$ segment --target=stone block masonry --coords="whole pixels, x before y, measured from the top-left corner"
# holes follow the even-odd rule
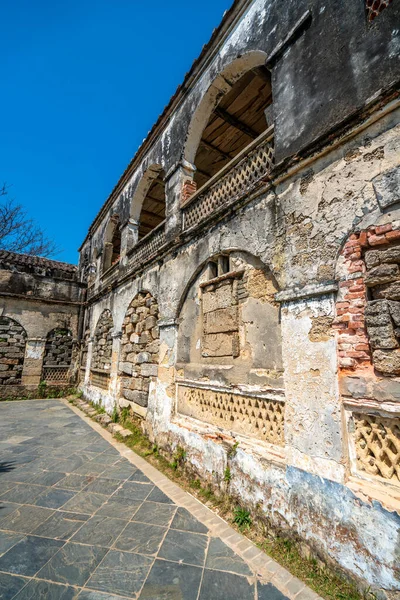
[[[93,348],[91,367],[92,370],[97,370],[104,371],[109,373],[111,366],[112,344],[112,335],[113,321],[111,313],[109,310],[105,310],[100,317],[96,327],[94,335]]]
[[[26,333],[23,327],[15,321],[6,317],[0,317],[0,383],[3,385],[15,385],[20,383],[21,379],[25,353],[26,339]]]
[[[341,368],[353,370],[359,367],[368,366],[372,361],[377,371],[390,375],[400,375],[400,253],[400,229],[395,228],[389,223],[382,226],[372,227],[350,236],[342,251],[344,279],[340,283],[340,293],[336,308],[336,317],[334,326],[338,332],[339,361]]]
[[[119,369],[121,376],[121,398],[119,403],[121,407],[128,406],[132,403],[147,408],[150,384],[158,375],[159,347],[158,308],[157,302],[150,293],[142,292],[133,299],[126,313],[122,327],[121,350]]]

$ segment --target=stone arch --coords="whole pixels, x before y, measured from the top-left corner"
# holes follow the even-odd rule
[[[25,351],[27,334],[23,326],[13,319],[2,315],[0,318],[0,384],[5,385],[17,385],[21,383],[22,373],[25,355]]]
[[[66,383],[69,378],[72,359],[74,340],[70,329],[63,327],[57,327],[49,332],[46,337],[45,349],[44,353],[42,371],[42,380],[48,383]]]
[[[217,172],[272,123],[272,115],[269,108],[268,119],[266,109],[272,105],[271,80],[269,72],[265,66],[266,52],[256,50],[245,54],[235,59],[224,68],[213,81],[203,96],[194,113],[190,124],[184,150],[184,159],[196,167],[195,180],[198,187]],[[265,106],[262,105],[261,93],[254,84],[254,78],[261,82],[261,87],[265,96]],[[198,164],[205,161],[209,168],[202,172]],[[257,110],[254,114],[250,114],[250,107],[257,103]],[[198,154],[203,146],[203,161]],[[263,111],[264,123],[258,122]],[[226,101],[227,106],[219,106]],[[246,101],[245,94],[250,94]],[[219,114],[214,113],[218,108]],[[255,89],[250,90],[250,85]],[[211,131],[205,131],[210,127]]]
[[[269,268],[261,260],[245,251],[237,250],[226,250],[202,262],[194,273],[185,289],[179,304],[177,318],[179,322],[177,360],[177,368],[184,373],[184,378],[189,380],[214,378],[224,385],[238,385],[265,386],[283,390],[283,370],[279,306],[274,297],[279,290],[275,277]]]
[[[148,291],[141,291],[132,300],[127,310],[122,327],[121,350],[119,368],[121,380],[121,391],[120,406],[132,406],[134,410],[138,407],[147,408],[150,384],[157,377],[159,357],[159,337],[158,320],[159,316],[157,300]]]
[[[256,269],[265,271],[272,282],[277,292],[281,289],[278,280],[278,274],[276,273],[262,260],[249,251],[237,246],[230,246],[217,252],[210,254],[202,252],[199,256],[199,259],[190,276],[186,279],[184,287],[178,301],[174,315],[174,319],[179,319],[183,305],[186,299],[190,289],[204,270],[207,265],[211,262],[218,263],[218,257],[224,256],[228,257],[232,257],[236,254],[243,255],[246,261]]]
[[[105,232],[104,241],[103,272],[107,271],[111,266],[119,261],[121,250],[121,236],[119,215],[116,214],[111,216],[107,224]]]
[[[105,309],[101,314],[97,322],[93,337],[93,341],[91,365],[91,380],[93,385],[103,388],[108,388],[110,374],[111,370],[112,342],[113,318],[110,309]]]
[[[131,201],[130,214],[132,220],[137,223],[138,229],[138,238],[139,240],[149,233],[161,223],[165,218],[166,203],[165,198],[165,188],[163,167],[158,164],[151,164],[145,171],[138,185]]]

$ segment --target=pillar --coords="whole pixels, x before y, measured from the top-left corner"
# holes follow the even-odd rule
[[[282,343],[286,399],[285,412],[285,436],[287,464],[333,481],[343,482],[345,475],[343,456],[344,451],[341,402],[339,392],[338,377],[337,344],[334,330],[332,326],[334,318],[336,284],[316,284],[297,291],[284,291],[277,294],[276,299],[281,302]]]
[[[28,338],[26,341],[25,354],[22,375],[22,385],[31,386],[35,386],[39,385],[41,378],[44,354],[45,350],[46,338]]]
[[[193,179],[196,167],[187,161],[183,160],[172,167],[165,177],[166,209],[166,233],[167,239],[174,239],[181,231],[181,214],[180,210],[182,202],[185,186],[190,185],[193,194],[195,190],[195,184]]]

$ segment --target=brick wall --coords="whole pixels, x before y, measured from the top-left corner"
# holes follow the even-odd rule
[[[336,306],[336,317],[334,326],[338,333],[339,367],[344,370],[353,370],[370,367],[374,358],[374,365],[378,370],[391,374],[398,374],[395,372],[389,373],[390,367],[385,366],[390,358],[388,353],[397,357],[398,351],[393,355],[393,351],[398,348],[396,332],[396,324],[388,312],[388,301],[395,309],[400,299],[400,278],[399,273],[400,253],[400,230],[393,228],[392,223],[367,229],[351,235],[342,250],[343,266],[343,277],[339,284],[339,294]],[[392,335],[392,348],[387,340]],[[386,329],[377,331],[377,327]],[[400,363],[400,357],[394,360]],[[390,335],[390,327],[394,331]]]

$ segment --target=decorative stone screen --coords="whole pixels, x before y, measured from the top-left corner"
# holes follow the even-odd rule
[[[229,392],[188,386],[180,384],[178,388],[178,413],[192,417],[232,432],[241,434],[280,446],[284,446],[284,402],[277,400]]]
[[[184,230],[189,229],[197,225],[202,221],[224,205],[228,205],[252,192],[258,184],[270,171],[274,163],[274,153],[273,136],[270,129],[254,141],[255,147],[251,149],[247,146],[245,156],[242,156],[242,152],[223,168],[219,174],[210,179],[209,183],[202,187],[187,204],[183,209],[184,221]]]
[[[0,384],[7,385],[20,384],[21,380],[25,351],[26,339],[27,335],[25,330],[19,323],[8,317],[0,317]]]
[[[51,331],[47,336],[45,348],[45,352],[43,361],[42,380],[51,383],[63,383],[68,381],[69,371],[71,365],[73,346],[73,340],[71,331],[63,328],[59,328]]]
[[[112,336],[111,332],[113,327],[113,321],[111,313],[108,309],[104,310],[99,319],[95,331],[93,345],[91,367],[91,378],[92,384],[103,388],[103,389],[108,387],[108,380],[111,368],[112,346]]]
[[[354,440],[358,470],[372,475],[377,476],[396,484],[400,484],[400,418],[388,418],[357,413],[353,413],[354,427]]]
[[[367,18],[371,22],[386,8],[390,5],[393,0],[366,0]]]
[[[142,292],[137,295],[131,303],[126,313],[122,328],[121,349],[121,360],[119,368],[122,377],[121,394],[125,401],[133,402],[143,407],[148,405],[148,396],[151,379],[157,377],[159,353],[158,307],[157,302],[150,293]]]

